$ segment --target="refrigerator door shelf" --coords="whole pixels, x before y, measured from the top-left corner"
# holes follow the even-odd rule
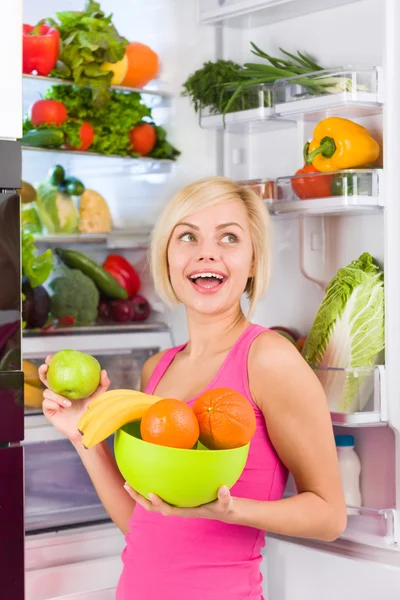
[[[342,369],[329,367],[318,367],[313,369],[322,385],[326,394],[333,424],[342,426],[355,427],[387,425],[388,420],[385,389],[385,367],[381,365],[371,367]]]
[[[384,206],[383,169],[350,169],[334,172],[281,177],[276,180],[274,198],[266,199],[269,212],[274,216],[317,215],[330,216],[370,214],[381,211]],[[318,193],[325,194],[325,196],[315,197]]]
[[[233,133],[254,133],[266,131],[270,131],[295,126],[295,122],[280,120],[275,119],[273,103],[273,86],[270,84],[258,84],[243,89],[233,101],[231,109],[237,109],[228,112],[224,115],[210,111],[209,107],[200,107],[199,124],[203,129],[224,130]],[[226,90],[226,101],[233,96],[236,88]]]
[[[199,12],[199,22],[202,24],[211,24],[222,23],[230,27],[239,28],[245,28],[260,27],[267,24],[289,19],[314,12],[352,3],[358,0],[318,0],[318,3],[313,0],[198,0]]]
[[[338,116],[350,119],[374,115],[382,113],[383,105],[383,94],[382,69],[378,67],[356,67],[350,66],[316,71],[306,75],[296,76],[276,81],[273,88],[274,109],[275,117],[296,120],[318,121],[330,116]],[[312,79],[312,85],[307,84]]]
[[[340,537],[341,540],[346,540],[379,548],[387,548],[395,546],[399,543],[399,523],[397,510],[393,508],[388,508],[378,509],[366,507],[358,507],[348,505],[347,510],[348,514],[347,519],[347,525],[346,529]],[[297,495],[296,491],[291,491],[287,490],[284,494],[284,498],[288,498]]]

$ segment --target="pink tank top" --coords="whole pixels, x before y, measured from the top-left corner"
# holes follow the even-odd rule
[[[262,600],[262,577],[260,571],[261,551],[265,543],[265,532],[251,527],[228,524],[214,520],[168,517],[148,512],[137,504],[130,522],[130,529],[126,537],[126,546],[122,554],[123,568],[116,595],[117,600],[244,600],[248,598]],[[225,387],[233,389],[244,395],[254,408],[257,424],[256,432],[251,442],[246,466],[240,478],[231,490],[233,496],[267,501],[281,499],[287,480],[287,471],[277,455],[269,438],[263,415],[252,399],[249,387],[247,364],[249,349],[254,339],[266,330],[259,325],[250,325],[231,349],[219,371],[206,389]],[[168,350],[157,364],[145,392],[152,394],[177,353],[183,349],[185,345]],[[192,404],[196,398],[187,403]]]

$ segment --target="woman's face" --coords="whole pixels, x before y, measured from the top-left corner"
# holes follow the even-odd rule
[[[248,217],[244,204],[238,200],[232,200],[209,207],[192,214],[177,224],[172,234],[168,249],[168,260],[171,283],[178,298],[185,306],[203,314],[221,314],[237,305],[246,286],[248,278],[252,275],[253,251]]]

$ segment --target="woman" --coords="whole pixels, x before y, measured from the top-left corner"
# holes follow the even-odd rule
[[[221,488],[216,501],[198,508],[180,509],[169,506],[156,496],[146,500],[125,484],[105,443],[88,450],[83,449],[76,423],[90,399],[72,403],[48,390],[44,392],[43,412],[52,423],[73,442],[109,515],[126,536],[126,547],[123,553],[124,566],[117,593],[117,600],[238,600],[262,598],[260,563],[265,531],[290,536],[334,540],[345,528],[346,515],[330,418],[325,397],[317,378],[291,343],[279,335],[249,322],[239,305],[244,291],[248,295],[251,313],[266,287],[270,264],[268,218],[263,204],[256,194],[224,178],[203,179],[186,187],[166,207],[153,232],[151,255],[152,272],[156,289],[164,300],[183,303],[186,309],[189,337],[188,344],[153,355],[145,364],[142,373],[142,390],[163,397],[174,397],[191,404],[199,394],[210,388],[230,387],[243,394],[255,410],[257,426],[244,472],[233,489]],[[299,495],[281,500],[289,471],[294,475]],[[109,381],[103,370],[99,394],[107,389]],[[44,384],[47,366],[43,365],[39,370]]]

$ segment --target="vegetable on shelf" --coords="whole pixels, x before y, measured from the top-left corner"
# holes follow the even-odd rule
[[[308,165],[312,164],[318,171],[328,172],[350,168],[366,166],[375,163],[380,154],[380,146],[367,129],[352,121],[339,117],[329,117],[319,122],[314,131],[314,137],[312,141],[306,144],[304,151],[305,161]]]
[[[91,325],[96,319],[99,300],[99,292],[95,284],[91,279],[78,269],[65,269],[62,273],[50,282],[49,286],[52,293],[50,301],[51,307],[51,313],[55,318],[73,317],[76,326],[84,326]]]
[[[157,54],[147,45],[137,42],[130,42],[125,50],[125,55],[127,59],[127,69],[122,81],[123,86],[141,88],[151,81],[157,76],[159,69],[159,62]]]
[[[78,231],[78,214],[72,199],[67,193],[60,191],[59,187],[52,185],[48,179],[37,185],[37,205],[40,217],[48,232],[53,234],[62,233],[74,233]]]
[[[52,252],[49,248],[43,253],[38,255],[33,235],[27,231],[25,227],[22,227],[21,233],[22,249],[21,255],[22,271],[22,276],[27,278],[31,287],[35,287],[44,283],[49,276],[53,268],[53,256]]]
[[[144,104],[138,92],[125,93],[112,90],[107,99],[99,108],[94,105],[92,92],[89,88],[79,89],[71,85],[54,85],[45,93],[45,99],[58,102],[65,106],[68,119],[60,126],[45,124],[35,127],[28,117],[24,118],[22,144],[38,147],[60,147],[64,145],[75,150],[91,152],[108,155],[139,157],[143,151],[147,156],[157,159],[175,160],[181,153],[167,141],[167,134],[165,128],[144,121],[151,118],[151,109]],[[138,149],[132,149],[132,136],[135,143],[141,144]],[[141,127],[136,133],[130,134],[137,127]]]
[[[93,106],[98,107],[104,104],[109,97],[108,92],[113,75],[111,71],[103,69],[103,64],[107,62],[116,64],[123,59],[128,40],[119,35],[111,20],[111,16],[106,17],[99,4],[91,0],[87,1],[84,11],[67,11],[55,13],[59,23],[51,21],[59,29],[61,40],[61,51],[56,67],[52,72],[52,76],[64,79],[72,79],[77,87],[89,86],[93,94]]]
[[[24,296],[22,307],[22,316],[27,328],[32,329],[43,327],[47,321],[50,310],[50,298],[48,293],[42,285],[32,287],[28,278],[24,276],[22,283],[22,292]]]
[[[40,76],[48,76],[56,64],[58,58],[60,47],[60,35],[57,29],[41,22],[34,26],[23,24],[23,74],[30,74],[35,73]]]
[[[151,308],[149,302],[141,295],[137,294],[133,298],[125,300],[118,300],[108,301],[104,298],[100,301],[98,309],[98,314],[97,318],[99,322],[142,322],[148,319],[151,313]]]
[[[132,321],[137,322],[141,322],[146,320],[149,316],[151,312],[151,307],[149,303],[146,298],[141,295],[137,294],[131,300],[132,305],[134,314],[133,313]]]
[[[147,123],[143,123],[134,127],[130,132],[130,147],[132,151],[141,155],[142,156],[148,155],[153,149],[156,144],[157,140],[156,132],[155,127]]]
[[[302,355],[312,367],[332,367],[333,371],[319,371],[319,377],[326,393],[331,411],[348,413],[362,410],[369,397],[368,393],[358,394],[369,377],[362,374],[362,367],[370,367],[378,363],[385,345],[384,332],[384,281],[382,272],[369,253],[365,252],[361,256],[346,267],[340,269],[327,287],[324,299],[318,311],[303,348]],[[335,369],[360,368],[359,372],[347,372],[344,377],[336,377]]]
[[[86,255],[74,250],[56,248],[55,253],[67,267],[78,269],[93,280],[100,292],[106,296],[113,299],[128,299],[127,291],[117,282],[115,278],[100,265]]]
[[[100,67],[102,71],[110,71],[113,75],[110,84],[113,85],[121,85],[123,80],[125,77],[128,70],[128,58],[126,52],[123,57],[120,61],[114,63],[108,62],[104,62]]]
[[[80,199],[79,214],[79,230],[83,233],[109,233],[112,228],[112,219],[110,211],[106,201],[99,193],[93,190],[87,189],[82,195]]]
[[[79,140],[78,145],[70,145],[68,142],[68,135],[67,137],[65,147],[71,150],[86,151],[93,143],[95,135],[95,132],[92,126],[87,122],[83,122],[78,132]]]
[[[64,142],[64,133],[60,130],[53,128],[49,129],[43,128],[38,129],[31,129],[25,133],[20,140],[21,144],[27,146],[47,148],[54,148],[56,149],[61,148]]]
[[[311,199],[315,199],[328,197],[332,196],[331,187],[334,176],[322,174],[312,165],[305,165],[295,173],[295,177],[291,178],[291,185],[294,192],[300,200]],[[319,174],[314,177],[310,176],[313,174]],[[298,177],[301,175],[305,175],[305,177]]]
[[[132,298],[139,291],[141,283],[139,275],[135,269],[123,256],[116,254],[109,254],[107,257],[103,265],[104,269],[113,276],[116,280],[126,291],[128,295],[128,298]]]
[[[32,106],[30,112],[30,119],[34,127],[38,127],[40,125],[52,125],[59,126],[64,124],[67,119],[68,115],[65,105],[61,102],[54,100],[43,99],[35,102]]]

